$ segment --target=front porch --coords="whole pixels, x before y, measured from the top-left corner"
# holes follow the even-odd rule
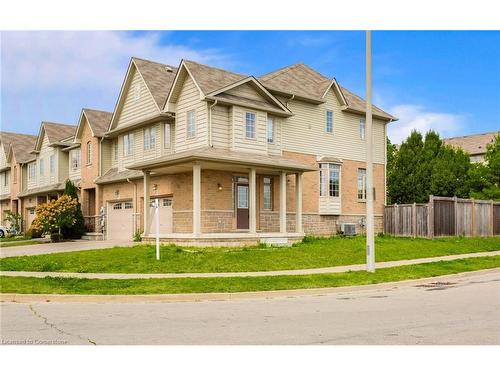
[[[172,206],[171,224],[160,223],[160,238],[161,242],[198,246],[248,246],[263,243],[286,246],[303,239],[302,206],[302,173],[315,170],[312,166],[278,156],[255,154],[235,153],[230,151],[207,149],[200,153],[192,152],[187,155],[183,153],[131,166],[143,172],[143,241],[154,241],[156,233],[154,211],[150,202],[160,187],[150,181],[157,177],[168,176],[173,184],[177,183],[182,188],[168,196]],[[166,214],[160,213],[160,221],[168,220]],[[287,189],[289,194],[293,190],[293,197],[287,197]]]

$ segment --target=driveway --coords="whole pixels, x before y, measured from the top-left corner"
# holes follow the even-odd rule
[[[1,303],[2,344],[25,343],[96,344],[393,344],[500,344],[500,269],[485,271],[400,283],[375,285],[330,291],[315,291],[313,295],[287,295],[287,291],[274,298],[267,296],[249,298],[195,302],[66,302]]]
[[[111,248],[115,246],[133,246],[138,244],[132,241],[108,240],[101,241],[83,240],[74,240],[74,241],[54,243],[46,243],[22,246],[4,247],[0,248],[0,258],[27,255],[34,255],[54,253],[79,251],[96,249]]]

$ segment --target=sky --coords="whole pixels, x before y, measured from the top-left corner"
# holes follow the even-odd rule
[[[76,124],[82,107],[113,111],[130,58],[134,56],[178,66],[181,57],[257,77],[266,73],[297,62],[303,62],[358,94],[365,97],[365,33],[361,31],[163,31],[159,32],[123,31],[55,31],[29,32],[13,31],[0,34],[1,90],[0,126],[2,130],[33,134],[37,134],[41,121],[47,121]],[[398,144],[414,129],[424,132],[432,129],[447,137],[500,130],[500,32],[462,31],[373,31],[372,35],[373,85],[374,104],[400,119],[389,125],[389,138]]]

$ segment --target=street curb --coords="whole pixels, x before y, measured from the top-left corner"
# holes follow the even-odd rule
[[[394,289],[405,285],[429,281],[444,280],[448,278],[465,277],[474,275],[493,274],[500,274],[500,268],[493,268],[484,270],[464,272],[439,276],[376,284],[353,286],[303,289],[247,292],[219,293],[163,294],[137,295],[71,295],[49,294],[26,294],[0,293],[0,303],[160,303],[226,301],[256,299],[291,298],[305,296],[321,296],[329,294],[340,294],[354,292]]]

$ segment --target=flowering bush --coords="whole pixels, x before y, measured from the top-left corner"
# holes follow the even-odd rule
[[[78,202],[77,200],[66,195],[62,195],[59,199],[50,201],[40,205],[36,209],[36,216],[32,224],[32,228],[45,234],[60,233],[61,227],[74,225],[76,220],[75,215],[77,208]]]

